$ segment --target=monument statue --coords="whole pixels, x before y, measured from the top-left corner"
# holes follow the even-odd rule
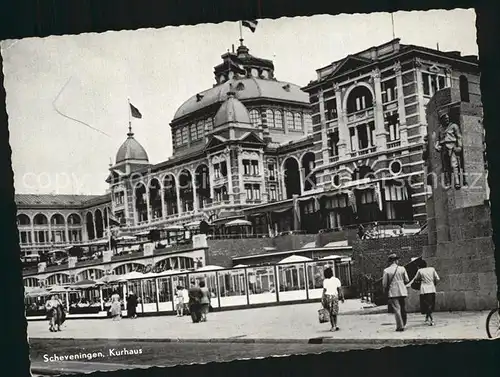
[[[439,120],[441,125],[438,131],[435,149],[439,152],[441,156],[442,170],[444,177],[446,187],[449,187],[453,181],[455,189],[460,189],[461,185],[461,166],[462,140],[462,134],[458,125],[450,121],[447,109],[443,109],[438,111]]]

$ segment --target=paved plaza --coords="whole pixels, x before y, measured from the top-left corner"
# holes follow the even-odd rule
[[[28,333],[30,338],[105,339],[149,339],[189,341],[240,341],[253,340],[290,342],[295,341],[307,341],[314,338],[331,338],[332,341],[400,339],[404,340],[423,339],[435,340],[486,339],[485,324],[487,312],[444,312],[435,314],[436,325],[431,327],[424,324],[422,314],[409,314],[407,330],[401,333],[395,332],[394,317],[379,307],[364,309],[366,305],[357,300],[350,300],[340,304],[339,331],[333,333],[329,331],[329,324],[319,324],[317,316],[320,303],[301,304],[210,313],[206,323],[193,324],[189,317],[164,316],[129,319],[125,318],[120,321],[113,321],[109,319],[87,319],[69,320],[64,324],[61,332],[55,333],[48,332],[47,321],[28,322]]]

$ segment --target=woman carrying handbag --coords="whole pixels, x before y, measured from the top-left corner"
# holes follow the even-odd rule
[[[329,267],[324,270],[323,293],[321,301],[323,308],[318,311],[320,324],[328,321],[327,318],[329,319],[332,327],[330,331],[338,331],[337,320],[339,309],[339,297],[344,304],[344,298],[342,293],[340,280],[333,275],[333,270]]]
[[[435,307],[436,284],[440,279],[434,267],[428,267],[426,262],[422,260],[419,265],[419,269],[412,281],[408,284],[412,289],[420,291],[420,303],[421,313],[426,315],[425,322],[431,326],[435,325],[432,314]]]

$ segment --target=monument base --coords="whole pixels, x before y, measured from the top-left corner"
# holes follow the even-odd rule
[[[490,310],[497,305],[497,281],[495,270],[494,245],[491,236],[491,224],[489,207],[485,205],[478,206],[458,208],[450,213],[449,231],[451,236],[449,242],[442,242],[424,247],[422,257],[429,265],[435,268],[441,280],[437,285],[436,302],[436,311]],[[408,311],[419,312],[419,292],[410,289],[408,301]]]

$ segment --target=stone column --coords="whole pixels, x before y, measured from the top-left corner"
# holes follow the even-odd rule
[[[148,186],[146,189],[146,197],[147,215],[148,218],[147,221],[149,224],[152,220],[152,210],[150,200],[150,190]]]
[[[261,178],[261,182],[260,187],[261,185],[260,193],[260,197],[262,202],[267,202],[268,200],[268,191],[266,188],[266,178],[264,167],[264,154],[263,150],[258,152],[259,158],[259,171]]]
[[[69,232],[67,220],[65,222],[65,241],[68,242],[69,242]]]
[[[210,198],[212,199],[212,203],[215,199],[214,178],[214,171],[212,162],[210,158],[209,159],[208,165],[209,171],[209,175],[210,193]]]
[[[192,175],[192,186],[193,204],[193,209],[195,213],[199,211],[199,199],[197,194],[196,179],[196,170]]]
[[[386,139],[384,119],[382,100],[382,92],[381,87],[380,72],[378,68],[372,71],[372,76],[375,94],[374,102],[375,114],[375,145],[377,148],[377,150],[385,149],[386,145]]]
[[[396,62],[394,69],[396,76],[397,97],[398,103],[398,113],[401,145],[406,145],[408,142],[407,134],[406,117],[405,107],[404,100],[403,85],[400,62]]]
[[[300,189],[300,194],[299,196],[304,194],[305,180],[305,172],[303,167],[301,161],[299,161],[299,171]],[[328,154],[328,150],[326,153]]]
[[[416,79],[416,93],[418,98],[419,120],[420,124],[424,126],[427,124],[426,119],[426,107],[424,103],[424,99],[423,84],[421,68],[422,65],[419,59],[415,60],[416,71],[415,69]]]
[[[238,164],[238,177],[239,183],[240,201],[241,203],[246,202],[246,192],[245,195],[243,193],[245,192],[244,187],[244,179],[243,177],[244,173],[244,169],[242,155],[242,150],[238,150],[238,154],[237,158]]]
[[[338,149],[339,160],[345,159],[347,155],[347,145],[349,137],[349,131],[347,125],[347,118],[344,110],[342,107],[342,93],[339,85],[335,84],[334,86],[336,97],[336,102],[338,118],[338,125],[339,141],[337,145]]]
[[[321,150],[322,160],[323,160],[322,164],[329,163],[328,144],[328,140],[327,127],[325,113],[324,94],[322,89],[318,93],[318,98],[320,111],[321,131],[321,136],[322,144]],[[302,180],[301,181],[301,185],[303,185]],[[300,169],[300,162],[299,167]]]
[[[231,160],[231,156],[229,148],[225,151],[226,162],[227,166],[228,187],[228,192],[230,203],[234,203],[234,193],[233,189],[232,172]]]
[[[278,185],[280,188],[278,194],[279,199],[281,200],[285,200],[287,196],[285,181],[285,177],[284,164],[281,165],[281,168],[277,163],[277,169],[279,169],[279,185]]]
[[[177,211],[178,214],[182,214],[184,211],[181,204],[180,193],[179,179],[177,179],[176,182],[176,187],[175,185],[176,193]]]
[[[35,233],[34,224],[33,220],[30,220],[31,226],[31,241],[30,243],[34,244],[35,242]]]
[[[159,186],[161,187],[160,191],[161,199],[162,217],[164,220],[166,217],[166,206],[164,194],[165,196],[165,194],[164,182]]]

